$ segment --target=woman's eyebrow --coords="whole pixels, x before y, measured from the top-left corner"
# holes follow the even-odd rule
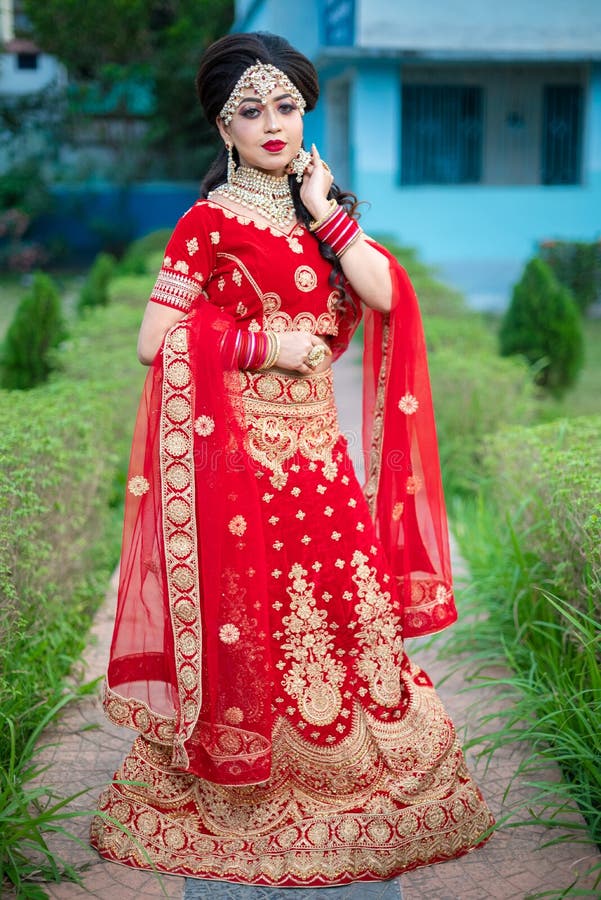
[[[251,102],[262,103],[262,100],[260,98],[252,96],[253,97],[245,97],[240,100],[238,106],[239,106],[246,102]],[[273,98],[273,102],[277,102],[283,99],[292,97],[290,93],[284,93],[281,95],[279,95]]]

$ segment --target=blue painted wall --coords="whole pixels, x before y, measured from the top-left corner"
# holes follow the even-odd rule
[[[601,237],[601,62],[586,63],[587,56],[573,56],[573,63],[588,65],[589,79],[585,92],[583,175],[580,185],[566,186],[493,184],[410,186],[400,184],[401,99],[403,64],[385,45],[381,54],[374,45],[363,53],[361,47],[351,48],[346,61],[337,62],[324,43],[324,25],[327,0],[311,0],[295,7],[270,0],[251,3],[252,15],[239,18],[240,30],[267,30],[280,33],[317,62],[322,92],[317,110],[306,117],[307,143],[315,139],[326,159],[332,151],[332,133],[328,126],[328,84],[345,77],[349,87],[348,163],[349,187],[370,204],[363,217],[364,229],[374,234],[389,234],[418,248],[425,259],[436,264],[480,306],[502,306],[510,285],[539,240],[555,238],[591,240]],[[372,9],[370,3],[357,0],[356,35],[361,40]],[[389,18],[398,20],[400,13],[397,7],[388,11]],[[453,59],[453,65],[462,66],[460,51]],[[537,62],[544,62],[544,52]]]

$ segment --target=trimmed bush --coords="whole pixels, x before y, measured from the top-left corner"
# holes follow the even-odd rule
[[[66,336],[66,329],[63,317],[61,299],[55,284],[47,275],[38,272],[34,277],[31,289],[23,298],[18,306],[5,338],[2,355],[2,368],[1,387],[8,389],[28,390],[46,381],[56,362],[53,353],[60,343]]]
[[[171,236],[172,229],[158,229],[134,241],[130,244],[123,258],[119,264],[119,272],[124,275],[142,275],[157,272],[163,257],[165,248]],[[155,266],[158,260],[159,265]]]
[[[586,313],[590,306],[601,300],[601,241],[591,243],[562,241],[545,241],[539,245],[539,255],[554,273],[559,282],[570,290],[581,312]]]
[[[491,476],[493,498],[498,507],[506,510],[512,515],[520,511],[518,530],[523,536],[530,552],[542,562],[549,584],[544,585],[586,613],[592,611],[597,619],[601,618],[601,453],[601,417],[581,417],[561,420],[531,428],[519,428],[497,434],[488,440],[486,452],[486,470]],[[597,594],[590,588],[596,583]]]
[[[574,384],[583,364],[583,337],[581,320],[574,302],[568,290],[560,285],[549,267],[541,259],[535,258],[528,262],[522,277],[514,288],[511,302],[504,316],[500,331],[500,351],[503,356],[523,355],[530,364],[537,367],[535,377],[538,384],[558,396]]]
[[[484,438],[504,426],[515,423],[527,423],[533,420],[535,413],[533,390],[528,369],[521,360],[500,358],[473,345],[462,352],[452,345],[433,350],[429,356],[429,360],[443,478],[447,490],[458,492],[471,492],[477,488],[481,477]],[[467,327],[461,338],[467,340],[472,331]],[[426,319],[426,332],[429,327]]]
[[[78,303],[78,309],[81,313],[85,309],[92,307],[105,306],[109,303],[109,284],[115,272],[116,260],[112,255],[105,253],[100,253],[96,257],[81,291]]]
[[[140,312],[130,308],[113,307],[95,310],[74,325],[71,339],[61,352],[61,374],[30,392],[0,392],[0,416],[4,425],[0,433],[0,674],[0,707],[5,715],[19,721],[17,754],[47,709],[62,695],[62,680],[85,646],[87,629],[92,612],[103,597],[110,574],[118,558],[121,517],[115,507],[120,502],[136,408],[145,371],[137,361],[135,347]],[[6,768],[10,742],[5,719],[0,724],[0,766]]]

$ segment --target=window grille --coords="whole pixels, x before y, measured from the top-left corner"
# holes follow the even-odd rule
[[[574,84],[552,85],[548,84],[544,86],[543,101],[542,170],[542,183],[548,185],[559,185],[578,184],[581,179],[580,163],[582,154],[582,108],[583,104],[582,87]]]
[[[407,84],[402,87],[402,163],[401,178],[403,184],[464,184],[481,182],[482,169],[483,93],[480,86]]]
[[[38,67],[38,54],[34,52],[22,52],[17,54],[17,68],[20,70],[36,70]]]

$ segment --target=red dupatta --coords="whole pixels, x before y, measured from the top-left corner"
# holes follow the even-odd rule
[[[393,292],[391,313],[383,314],[367,308],[364,317],[363,403],[363,445],[366,475],[365,492],[379,537],[395,576],[403,610],[403,636],[412,637],[442,630],[458,618],[453,597],[447,521],[441,477],[425,341],[417,297],[406,272],[382,246],[369,242],[389,258]]]
[[[244,447],[244,418],[239,405],[239,372],[224,370],[220,349],[223,330],[233,324],[233,319],[204,302],[166,334],[164,345],[148,375],[136,424],[130,463],[116,621],[106,681],[105,710],[114,722],[134,728],[150,740],[172,746],[172,765],[220,784],[251,784],[268,779],[271,765],[271,669],[264,551],[257,478]]]
[[[223,331],[236,323],[210,303],[203,302],[170,331],[147,377],[136,424],[129,470],[117,611],[103,704],[110,719],[172,749],[172,766],[218,783],[244,785],[266,781],[271,767],[271,689],[273,677],[270,653],[264,541],[259,496],[260,480],[246,451],[239,373],[224,368],[220,348]],[[365,489],[376,527],[395,576],[403,607],[405,637],[439,630],[454,621],[448,541],[424,341],[417,301],[406,273],[388,253],[393,283],[393,309],[389,315],[365,311],[364,399],[364,444],[367,478]],[[343,323],[333,353],[342,353],[356,323]]]

